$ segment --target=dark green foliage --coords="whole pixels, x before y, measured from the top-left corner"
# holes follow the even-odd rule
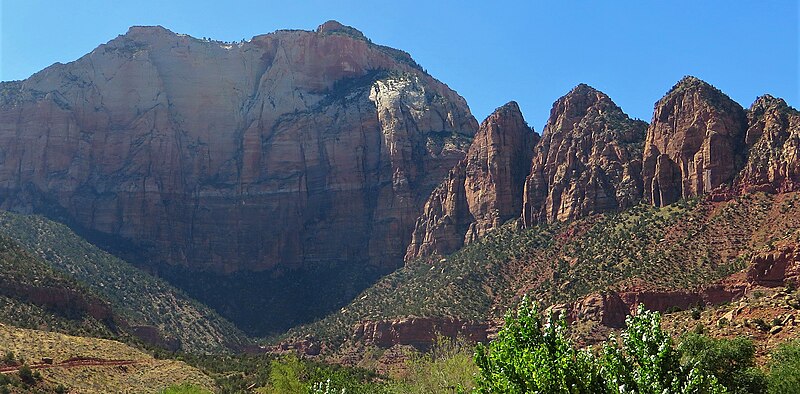
[[[793,394],[800,393],[800,338],[779,346],[772,355],[772,359],[770,363],[769,390],[769,394]]]
[[[752,341],[746,338],[726,339],[715,339],[695,334],[687,334],[682,340],[679,349],[682,355],[683,364],[696,364],[701,368],[713,374],[721,384],[727,388],[730,393],[748,393],[757,394],[766,393],[767,377],[755,364],[755,347]]]
[[[27,385],[32,385],[36,384],[36,379],[31,368],[26,364],[20,367],[18,371],[19,377],[22,382]]]

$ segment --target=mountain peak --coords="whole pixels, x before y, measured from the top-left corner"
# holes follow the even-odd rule
[[[345,25],[335,20],[329,20],[318,27],[316,31],[319,34],[334,34],[338,33],[361,39],[366,39],[363,33],[357,29],[350,26]]]
[[[149,36],[165,34],[169,34],[174,35],[175,33],[168,29],[160,25],[150,25],[146,26],[140,25],[136,25],[130,27],[124,35],[127,36]]]

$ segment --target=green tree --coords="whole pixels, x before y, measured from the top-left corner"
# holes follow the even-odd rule
[[[800,393],[800,338],[780,346],[774,351],[770,365],[769,383],[768,386],[770,394],[787,394]]]
[[[592,354],[587,351],[577,351],[566,335],[566,322],[564,318],[556,319],[552,314],[545,319],[540,317],[537,305],[524,296],[515,314],[508,313],[505,318],[505,325],[498,333],[497,338],[486,347],[479,345],[476,350],[475,361],[480,370],[476,379],[477,393],[602,393],[604,386]]]
[[[304,376],[306,372],[304,364],[295,356],[288,356],[278,360],[274,360],[270,363],[269,382],[269,386],[259,389],[259,393],[272,394],[305,394],[309,388],[303,381]]]
[[[407,362],[407,375],[392,384],[391,392],[407,394],[451,394],[457,391],[467,391],[474,388],[474,377],[479,370],[473,361],[474,347],[463,340],[439,337],[431,350],[423,355],[417,355]]]
[[[701,368],[713,374],[717,379],[730,393],[739,394],[762,394],[767,392],[767,377],[755,364],[755,346],[751,340],[741,337],[733,339],[715,339],[702,335],[690,333],[683,337],[679,347],[684,365],[691,364],[696,364]]]
[[[681,365],[680,354],[673,344],[670,335],[662,330],[660,313],[648,311],[640,304],[635,315],[626,318],[626,328],[618,338],[612,338],[604,344],[602,357],[600,361],[602,373],[606,380],[609,393],[621,394],[625,393],[654,394],[691,394],[720,393],[725,392],[724,387],[719,384],[714,376],[693,364]]]

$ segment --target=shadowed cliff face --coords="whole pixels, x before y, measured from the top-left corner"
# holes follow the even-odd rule
[[[524,180],[527,173],[534,145],[539,138],[523,119],[517,103],[511,102],[499,108],[482,123],[468,151],[467,156],[452,168],[447,177],[433,192],[424,207],[422,215],[417,219],[411,242],[407,249],[406,260],[434,254],[448,254],[477,239],[492,229],[498,227],[507,220],[518,216],[522,206],[522,196]]]
[[[641,198],[641,154],[646,122],[631,119],[606,95],[586,85],[582,84],[555,102],[541,139],[535,150],[530,172],[525,184],[525,197],[522,217],[526,225],[533,225],[537,223],[570,220],[597,213],[628,208],[638,203]]]
[[[746,155],[744,140],[747,127],[747,118],[741,106],[712,86],[694,77],[686,77],[676,84],[668,94],[656,103],[654,115],[648,132],[643,161],[644,198],[656,206],[668,205],[680,199],[708,193],[722,185],[729,185],[742,166]]]
[[[330,262],[351,262],[391,269],[401,263],[417,215],[426,197],[463,155],[477,125],[461,96],[423,72],[406,53],[370,43],[356,30],[330,21],[315,31],[281,31],[232,44],[197,39],[158,27],[136,27],[72,63],[54,65],[23,81],[3,84],[0,106],[0,208],[26,212],[54,212],[78,228],[124,241],[149,252],[145,259],[218,272],[302,268]]]

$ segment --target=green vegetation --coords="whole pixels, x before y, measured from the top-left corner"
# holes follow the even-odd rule
[[[145,325],[157,327],[162,333],[174,335],[170,340],[180,346],[181,350],[189,352],[215,352],[228,351],[228,346],[243,342],[247,338],[238,329],[211,310],[168,284],[103,251],[81,238],[65,226],[37,216],[20,215],[7,212],[0,212],[0,235],[4,236],[4,244],[15,243],[23,247],[27,253],[13,252],[21,257],[14,259],[0,259],[4,273],[24,273],[27,278],[35,278],[40,285],[65,287],[90,297],[104,300],[131,325]],[[53,311],[45,310],[35,303],[13,302],[0,309],[0,319],[6,322],[32,328],[44,325],[52,329],[75,334],[105,337],[113,337],[111,330],[88,320],[77,325],[52,317]],[[0,296],[12,294],[0,292]],[[17,320],[10,320],[12,316],[17,316]],[[34,259],[39,262],[31,264]]]
[[[782,345],[774,352],[770,365],[769,386],[769,394],[779,394],[800,393],[800,338],[793,341]]]
[[[171,386],[161,391],[160,390],[160,394],[211,394],[211,391],[205,389],[201,387],[188,383],[183,383],[183,384]]]
[[[388,391],[392,393],[421,394],[446,394],[458,391],[468,391],[474,389],[474,378],[478,371],[477,365],[473,362],[474,347],[463,340],[451,339],[440,337],[430,351],[424,354],[417,354],[407,362],[407,373],[389,384]]]
[[[498,318],[525,293],[545,305],[570,302],[592,293],[619,290],[639,286],[667,289],[690,289],[715,281],[744,268],[753,255],[796,233],[800,227],[800,204],[788,204],[790,198],[761,194],[745,195],[720,205],[699,199],[686,200],[661,208],[641,204],[622,212],[596,215],[567,223],[544,224],[521,230],[513,222],[492,231],[479,241],[464,247],[451,255],[408,262],[404,267],[384,277],[339,311],[307,326],[294,329],[289,335],[302,335],[309,333],[335,343],[343,341],[355,322],[410,316],[452,317],[466,319]],[[775,217],[777,207],[782,214]]]
[[[363,369],[343,367],[290,356],[277,358],[269,355],[241,355],[188,355],[181,357],[184,361],[198,368],[213,378],[219,393],[238,393],[256,391],[262,393],[306,393],[314,387],[335,389],[337,394],[343,389],[349,394],[378,394],[386,392],[386,385],[380,382],[377,374]]]
[[[618,339],[613,338],[606,342],[598,357],[589,350],[578,350],[567,337],[565,320],[555,318],[551,315],[545,319],[541,317],[536,306],[524,298],[515,315],[507,315],[505,325],[496,338],[488,347],[479,346],[476,355],[476,362],[481,371],[477,381],[479,393],[619,393],[715,393],[725,391],[713,375],[692,363],[680,364],[680,354],[672,342],[670,336],[661,330],[659,313],[645,311],[641,306],[637,314],[627,319],[627,327]]]
[[[752,341],[746,338],[726,339],[713,339],[699,334],[688,334],[683,337],[679,348],[682,355],[682,363],[687,365],[694,364],[703,369],[712,373],[729,392],[735,394],[744,393],[759,394],[766,393],[767,375],[755,366],[755,347]]]

